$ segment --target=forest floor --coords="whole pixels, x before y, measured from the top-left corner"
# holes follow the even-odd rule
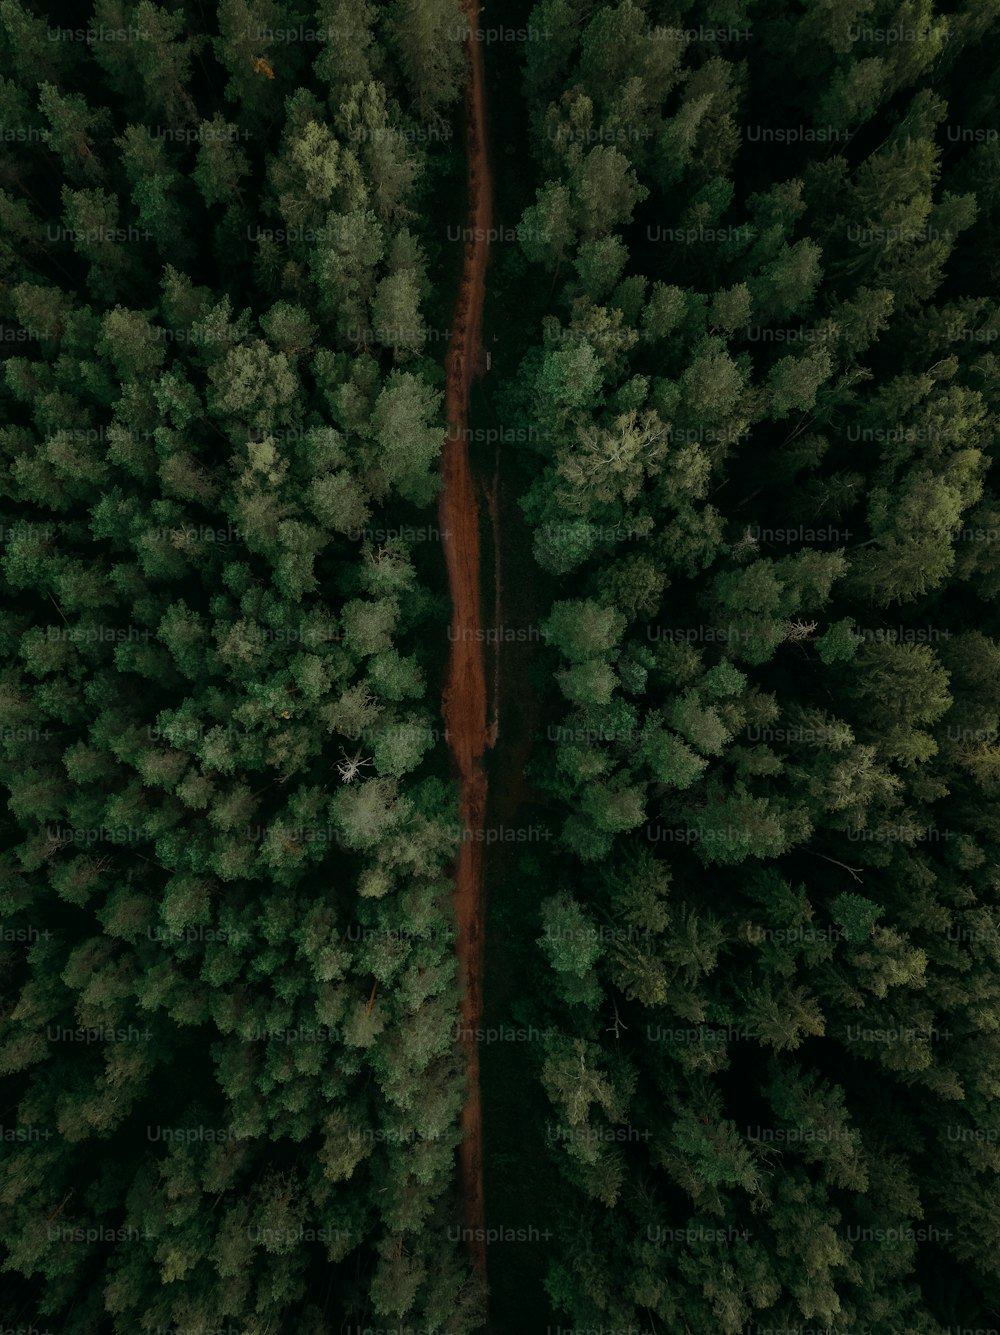
[[[470,74],[466,92],[466,127],[468,197],[463,269],[446,360],[445,408],[448,433],[442,455],[439,515],[452,606],[451,643],[442,710],[454,767],[461,784],[460,822],[463,832],[456,869],[457,952],[463,990],[461,1034],[468,1075],[468,1092],[461,1119],[460,1177],[470,1258],[482,1279],[486,1279],[485,1214],[479,1056],[483,995],[483,828],[488,790],[483,755],[496,736],[496,724],[487,729],[483,630],[481,623],[479,512],[469,457],[469,403],[471,382],[485,370],[482,322],[492,211],[492,185],[487,150],[485,79],[481,42],[469,40]],[[463,7],[473,30],[478,29],[479,0],[465,0]]]

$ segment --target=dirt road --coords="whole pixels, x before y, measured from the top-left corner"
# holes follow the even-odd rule
[[[486,147],[485,82],[481,42],[472,37],[468,44],[472,64],[466,94],[468,201],[463,270],[446,361],[446,420],[450,429],[443,448],[441,471],[445,485],[439,499],[439,516],[452,604],[451,647],[442,707],[455,772],[461,781],[460,823],[466,834],[460,847],[456,871],[457,950],[463,987],[462,1032],[468,1075],[468,1093],[462,1116],[463,1141],[460,1153],[461,1186],[470,1257],[482,1279],[486,1279],[485,1217],[478,1035],[481,1026],[483,961],[482,840],[475,835],[482,830],[486,810],[487,782],[482,759],[487,746],[486,695],[480,589],[480,540],[478,508],[468,456],[469,385],[486,368],[481,326],[492,214],[492,188]],[[462,5],[474,32],[478,27],[478,0],[468,0]]]

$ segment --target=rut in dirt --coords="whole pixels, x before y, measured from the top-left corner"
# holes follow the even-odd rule
[[[470,72],[465,95],[468,201],[462,274],[445,366],[446,376],[445,407],[448,432],[442,453],[439,516],[452,608],[450,653],[441,706],[455,773],[460,781],[460,822],[463,832],[456,868],[457,951],[462,989],[461,1037],[468,1076],[468,1090],[461,1120],[460,1174],[464,1223],[471,1261],[482,1280],[486,1280],[485,1213],[478,1032],[481,1028],[484,932],[482,847],[488,785],[482,757],[493,738],[487,727],[486,686],[481,618],[479,513],[467,449],[470,384],[485,368],[482,328],[485,279],[492,215],[492,188],[486,144],[485,81],[481,42],[477,38],[479,4],[469,0],[462,7],[470,23]]]

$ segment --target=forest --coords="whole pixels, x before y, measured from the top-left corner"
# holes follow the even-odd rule
[[[1000,360],[999,0],[351,0],[0,0],[0,1335],[949,1335],[1000,1333]]]

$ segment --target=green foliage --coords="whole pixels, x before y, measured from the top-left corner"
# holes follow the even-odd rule
[[[540,941],[550,967],[518,1007],[555,1040],[535,1065],[556,1127],[586,1129],[551,1146],[558,1216],[574,1222],[548,1263],[545,1288],[559,1318],[574,1328],[906,1330],[928,1335],[995,1307],[996,1258],[964,1222],[996,1186],[990,1131],[956,1133],[956,1107],[989,1127],[990,1055],[963,1051],[996,1026],[996,789],[998,785],[994,503],[995,314],[985,266],[994,260],[995,153],[972,127],[994,102],[990,88],[971,112],[971,38],[996,22],[918,5],[889,12],[848,3],[781,14],[705,5],[672,14],[629,3],[587,9],[545,0],[531,14],[550,42],[526,53],[524,86],[538,180],[523,221],[551,238],[521,238],[526,256],[548,272],[523,286],[518,376],[498,397],[511,420],[543,422],[546,443],[526,465],[521,507],[531,529],[544,641],[532,674],[543,716],[564,721],[535,743],[528,775],[561,824],[557,845],[537,858],[544,924],[594,922],[601,951]],[[680,26],[735,28],[723,41],[679,40]],[[949,1280],[930,1282],[925,1235]],[[614,1143],[615,1118],[638,1134],[624,1147]]]
[[[69,1331],[291,1326],[314,1335],[365,1307],[430,1329],[470,1331],[482,1323],[481,1293],[461,1248],[446,1240],[464,1077],[451,1037],[459,1005],[448,880],[458,810],[433,709],[425,705],[446,618],[404,540],[376,535],[433,528],[437,457],[445,433],[439,371],[422,357],[428,235],[416,188],[448,150],[444,120],[462,73],[462,45],[434,46],[448,14],[413,5],[390,50],[375,43],[371,10],[327,4],[317,21],[368,25],[368,42],[284,40],[309,17],[273,0],[226,0],[214,12],[97,0],[86,30],[58,32],[6,0],[0,6],[6,162],[0,172],[2,329],[27,335],[4,343],[0,529],[3,589],[0,772],[6,816],[0,868],[0,1064],[9,1124],[50,1130],[18,1143],[4,1132],[1,1244],[21,1313]],[[410,132],[427,103],[442,133],[424,150]],[[127,1239],[119,1248],[56,1232],[99,1227]],[[318,1303],[311,1276],[322,1270],[334,1286]]]
[[[506,1328],[907,1331],[980,1328],[1000,1306],[995,1216],[1000,720],[996,250],[995,5],[686,5],[545,0],[514,18],[479,10],[491,106],[495,221],[485,307],[493,365],[473,392],[473,423],[500,427],[498,456],[469,439],[484,533],[496,532],[504,630],[495,661],[496,750],[481,756],[498,833],[531,836],[528,850],[485,843],[487,1007],[534,1041],[481,1048],[489,1223],[552,1219],[552,1236],[515,1272],[510,1248],[490,1247],[491,1323]],[[224,1],[215,7],[100,0],[68,35],[19,0],[0,0],[0,401],[0,808],[0,1074],[4,1088],[0,1226],[12,1321],[73,1332],[224,1328],[319,1333],[370,1318],[457,1335],[485,1326],[484,1290],[455,1234],[465,1078],[452,890],[459,841],[458,794],[438,720],[449,611],[435,519],[444,410],[443,345],[462,250],[443,241],[463,206],[469,18],[455,0]],[[96,1225],[129,1231],[120,1248],[62,1232]],[[517,1093],[516,1149],[505,1137],[504,1085]]]
[[[883,915],[884,910],[863,896],[849,893],[842,893],[832,901],[830,906],[835,919],[841,927],[847,940],[857,942],[864,941],[869,937],[876,922]]]

